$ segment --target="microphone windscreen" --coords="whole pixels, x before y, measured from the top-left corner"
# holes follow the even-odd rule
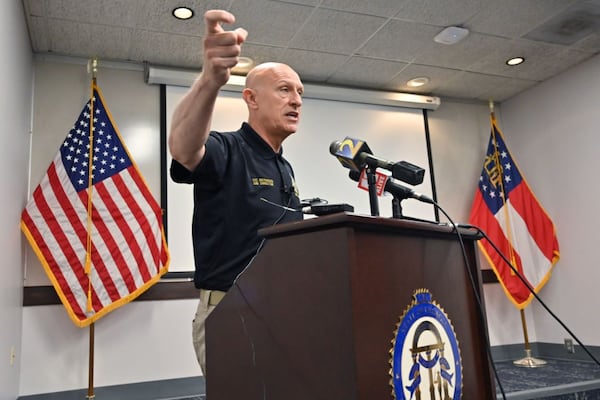
[[[351,179],[354,181],[359,182],[360,176],[361,176],[361,172],[354,170],[350,170],[349,175],[350,179]]]
[[[341,143],[340,141],[335,141],[330,144],[329,150],[332,155],[336,155],[340,147]]]

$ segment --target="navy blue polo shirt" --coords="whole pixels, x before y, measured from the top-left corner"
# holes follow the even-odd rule
[[[300,210],[300,202],[292,168],[288,161],[283,158],[282,152],[276,153],[246,122],[237,132],[211,132],[207,141],[205,156],[194,171],[190,171],[173,159],[170,171],[173,182],[194,184],[194,208],[192,224],[192,236],[196,268],[194,277],[195,287],[204,289],[227,291],[255,254],[262,240],[257,233],[259,229],[278,223],[297,221],[303,218],[303,213],[286,210],[278,205]]]

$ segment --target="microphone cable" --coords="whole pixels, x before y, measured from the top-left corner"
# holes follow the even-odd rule
[[[523,276],[511,263],[508,259],[482,229],[476,226],[468,224],[460,224],[455,226],[468,229],[474,229],[486,239],[511,270],[526,287],[535,298],[542,306],[581,347],[596,364],[600,367],[600,362],[571,330],[562,321],[542,300],[529,283]]]
[[[295,212],[301,212],[303,211],[289,207],[292,199],[290,198],[285,206],[268,200],[261,196],[260,200],[266,203],[279,208],[283,210],[283,211],[279,216],[270,226],[274,226],[278,224],[284,217],[288,211]],[[237,286],[237,279],[247,270],[254,260],[266,242],[266,238],[263,237],[260,242],[255,251],[254,254],[246,265],[242,270],[236,277],[233,283],[233,285]]]
[[[238,293],[241,297],[243,302],[251,313],[262,323],[278,348],[283,348],[276,340],[274,336],[265,320],[256,312],[247,298],[238,282],[238,280],[248,269],[260,252],[267,239],[263,237],[260,242],[253,256],[235,279],[232,286],[236,288]],[[253,368],[258,368],[256,361],[256,350],[255,343],[250,333],[247,328],[246,320],[242,314],[241,307],[237,306],[236,311],[241,322],[244,334],[249,342],[251,348],[252,358],[252,364]],[[287,205],[278,204],[261,197],[260,200],[284,210],[281,214],[270,226],[277,225],[284,217],[288,211],[297,212],[302,212],[301,208],[300,210],[289,207],[292,199],[290,198]],[[262,376],[260,384],[262,389],[263,399],[267,399],[267,386]],[[295,370],[297,376],[301,377],[307,387],[311,386],[308,378],[302,376],[301,371]],[[288,365],[293,369],[294,364],[288,356],[289,361]],[[311,392],[317,393],[312,387]]]
[[[483,310],[483,304],[477,290],[477,285],[472,274],[467,255],[462,235],[456,227],[457,226],[443,208],[436,202],[432,200],[431,203],[444,214],[449,221],[453,229],[457,236],[459,241],[464,262],[464,266],[470,281],[472,291],[477,303],[478,316],[481,324],[485,327],[485,339],[486,351],[489,363],[492,369],[499,388],[502,395],[502,399],[506,400],[506,395],[497,370],[492,357],[491,350],[491,346],[487,326],[487,322]]]
[[[481,324],[486,328],[484,337],[487,356],[489,364],[492,370],[498,386],[502,395],[502,399],[506,400],[506,395],[493,360],[491,352],[491,346],[485,316],[483,312],[483,304],[477,290],[477,285],[471,272],[463,239],[461,234],[452,219],[440,205],[434,200],[425,196],[424,198],[416,198],[416,200],[426,203],[431,204],[442,212],[450,222],[453,227],[454,232],[456,232],[460,245],[465,269],[470,281],[471,288],[477,304],[477,313]],[[416,220],[424,222],[415,218],[405,217],[403,216],[398,219]]]

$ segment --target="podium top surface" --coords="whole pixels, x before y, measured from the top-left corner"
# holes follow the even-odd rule
[[[276,225],[258,230],[259,235],[268,238],[278,237],[345,227],[361,230],[410,235],[455,239],[457,235],[456,231],[450,224],[442,224],[427,221],[404,219],[397,219],[354,214],[354,213],[343,212],[329,215],[306,219],[301,221]],[[477,240],[482,237],[476,231],[458,227],[458,231],[464,240]]]

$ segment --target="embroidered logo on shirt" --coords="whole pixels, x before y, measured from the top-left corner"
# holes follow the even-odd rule
[[[252,184],[255,186],[274,186],[274,180],[269,178],[252,178]]]

